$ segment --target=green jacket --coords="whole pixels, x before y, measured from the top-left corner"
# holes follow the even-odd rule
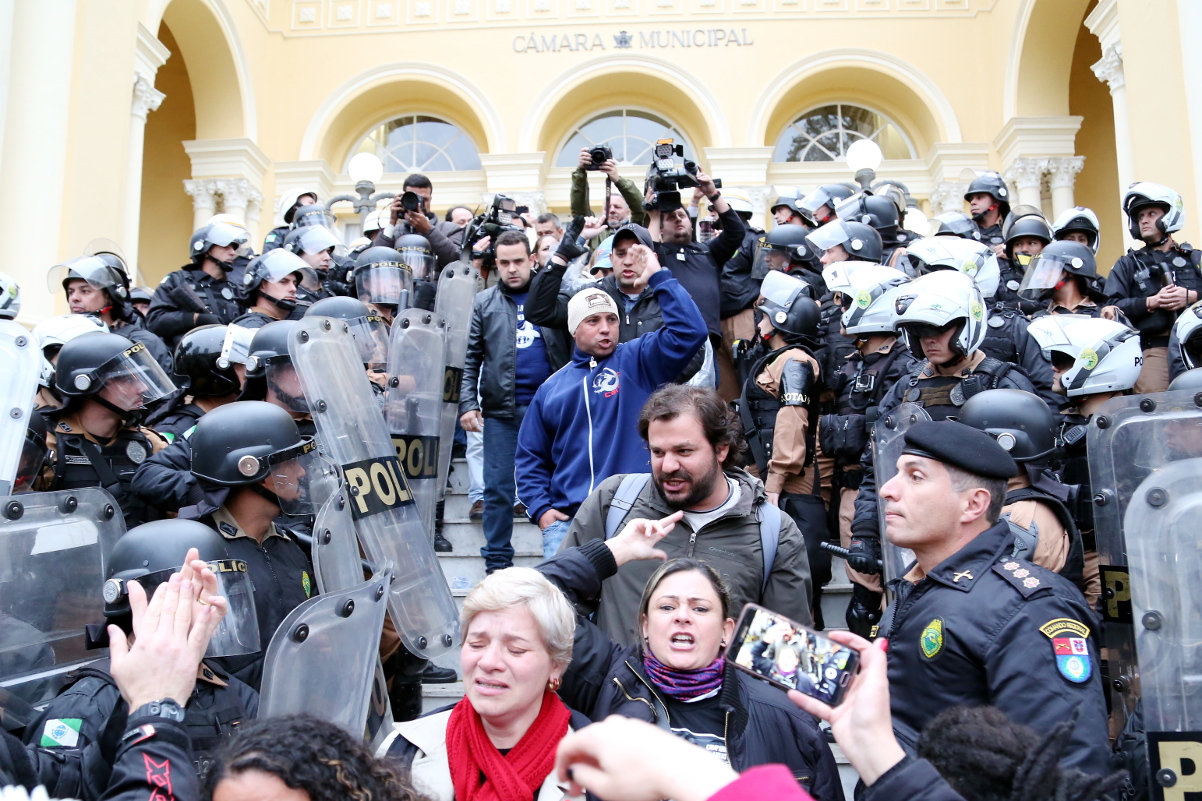
[[[570,207],[572,216],[594,216],[589,204],[589,192],[588,173],[582,168],[577,167],[573,172],[570,193]],[[647,216],[643,208],[643,196],[635,183],[627,178],[621,176],[615,185],[631,210],[631,220],[636,223],[645,226],[647,222]]]

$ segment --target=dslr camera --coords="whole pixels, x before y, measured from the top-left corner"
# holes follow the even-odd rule
[[[653,160],[648,172],[648,181],[655,193],[651,205],[647,207],[662,212],[670,212],[682,207],[680,189],[690,189],[698,187],[699,183],[696,177],[698,170],[696,163],[683,158],[684,154],[683,145],[675,144],[672,138],[658,140],[653,150]],[[714,179],[714,187],[721,188],[722,184],[720,179]],[[683,161],[679,165],[673,157],[680,157]]]
[[[413,191],[405,191],[401,196],[401,206],[408,212],[419,211],[424,210],[424,199]]]
[[[593,146],[589,151],[589,155],[591,159],[591,164],[586,165],[585,169],[591,171],[599,171],[604,162],[613,158],[612,148],[602,145]]]

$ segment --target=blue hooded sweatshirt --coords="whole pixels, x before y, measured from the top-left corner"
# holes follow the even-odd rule
[[[535,522],[552,507],[571,516],[594,488],[610,475],[650,471],[650,456],[638,432],[638,419],[644,403],[655,390],[679,376],[705,342],[708,330],[700,311],[684,287],[665,269],[654,273],[648,282],[663,311],[663,327],[619,345],[610,356],[599,361],[576,348],[570,362],[555,373],[538,389],[521,425],[516,454],[517,495]]]

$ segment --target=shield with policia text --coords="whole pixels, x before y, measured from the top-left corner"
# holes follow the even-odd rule
[[[438,498],[444,497],[449,472],[455,425],[459,416],[458,407],[470,325],[479,272],[465,260],[445,267],[439,278],[435,312],[445,320],[445,368],[440,440],[444,447],[440,448],[438,474]]]
[[[1202,452],[1202,396],[1188,389],[1148,395],[1116,397],[1106,402],[1091,418],[1086,435],[1093,500],[1094,532],[1101,585],[1102,642],[1105,647],[1105,684],[1110,692],[1112,731],[1118,731],[1133,712],[1145,683],[1140,675],[1147,670],[1142,647],[1137,659],[1136,643],[1146,631],[1137,608],[1150,609],[1151,598],[1139,598],[1131,561],[1137,552],[1150,559],[1151,550],[1136,551],[1147,543],[1144,526],[1132,528],[1134,522],[1153,518],[1163,522],[1164,516],[1151,512],[1171,503],[1174,509],[1185,500],[1179,491],[1158,506],[1148,506],[1160,497],[1156,477],[1181,461],[1196,465]],[[1195,517],[1192,538],[1181,542],[1179,566],[1166,561],[1169,552],[1159,551],[1159,562],[1145,562],[1143,569],[1150,588],[1158,581],[1182,581],[1200,561],[1185,554],[1197,554],[1198,526]],[[1163,592],[1183,591],[1182,602],[1189,602],[1190,587],[1164,588]],[[1175,528],[1165,536],[1181,537],[1181,529]],[[1149,514],[1133,516],[1132,510],[1143,508]],[[1159,607],[1158,614],[1168,614],[1169,610]],[[1195,589],[1199,580],[1191,578]]]
[[[892,545],[886,534],[885,500],[879,495],[883,485],[897,474],[897,462],[904,450],[904,436],[907,430],[916,423],[932,419],[922,407],[913,403],[903,403],[899,407],[879,419],[873,427],[874,471],[876,481],[881,540],[886,587],[891,580],[904,576],[905,569],[914,559],[912,551]]]
[[[369,562],[378,570],[391,561],[396,575],[388,594],[388,612],[406,649],[419,658],[430,659],[452,648],[458,631],[458,613],[429,537],[425,533],[415,499],[397,459],[394,444],[345,322],[316,316],[300,320],[290,337],[289,352],[317,427],[323,453],[341,466],[357,535]]]
[[[438,489],[445,368],[445,324],[439,315],[420,309],[408,309],[393,321],[388,351],[386,416],[398,460],[413,493],[428,536],[433,539]]]
[[[64,684],[67,673],[105,655],[86,648],[85,626],[104,622],[103,589],[107,556],[125,530],[123,518],[111,496],[97,487],[44,493],[32,493],[0,498],[0,722],[10,730],[26,725],[34,714],[34,706],[53,698]]]

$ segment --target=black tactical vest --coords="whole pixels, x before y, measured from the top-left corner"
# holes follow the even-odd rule
[[[928,362],[920,362],[910,374],[906,388],[902,394],[902,401],[919,404],[929,414],[932,420],[941,421],[957,414],[959,408],[972,396],[982,391],[997,388],[1001,381],[1014,365],[987,356],[968,376],[935,376],[924,379],[919,378]]]
[[[755,380],[775,358],[790,350],[796,349],[812,355],[808,349],[798,344],[791,344],[769,352],[755,361],[745,381],[739,405],[740,414],[751,455],[762,480],[768,476],[768,464],[772,457],[776,417],[781,406],[780,398],[765,392]],[[811,392],[809,402],[806,406],[811,424],[807,427],[805,467],[813,463],[815,434],[817,419],[814,415],[815,392]]]
[[[54,431],[56,440],[53,491],[91,487],[100,487],[112,495],[123,513],[127,530],[143,523],[160,518],[159,514],[131,492],[132,477],[137,469],[153,452],[152,443],[141,431],[129,428],[120,430],[111,442],[101,446],[76,433],[65,433],[60,429]]]
[[[985,337],[979,349],[988,356],[1003,362],[1018,363],[1018,352],[1016,343],[1018,311],[996,305],[989,310],[985,331]]]

